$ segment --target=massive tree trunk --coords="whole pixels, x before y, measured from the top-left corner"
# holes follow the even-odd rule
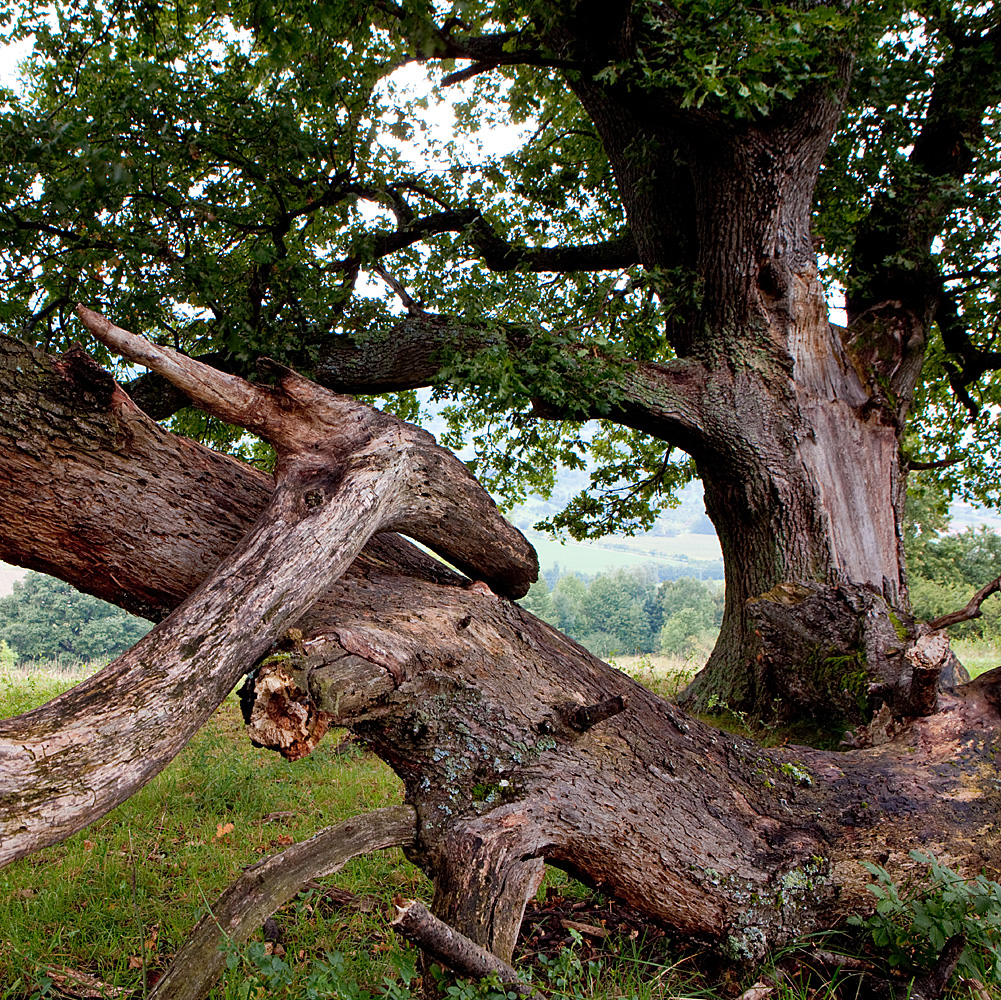
[[[881,703],[900,713],[909,709],[910,668],[903,653],[917,635],[909,618],[900,526],[905,483],[900,467],[900,439],[922,361],[930,314],[926,303],[885,297],[856,304],[849,330],[831,324],[810,231],[815,183],[844,101],[853,61],[847,52],[837,58],[837,77],[802,92],[779,112],[734,124],[684,110],[652,90],[583,73],[568,81],[596,127],[617,179],[636,255],[663,302],[674,303],[673,275],[699,288],[699,304],[671,305],[665,335],[677,358],[666,364],[610,364],[604,387],[578,390],[582,401],[565,409],[533,398],[538,414],[606,417],[659,438],[693,456],[705,488],[707,510],[720,536],[726,570],[726,606],[721,636],[707,667],[686,694],[685,706],[705,710],[711,702],[763,717],[830,716],[833,704],[846,727],[865,724]],[[471,352],[499,333],[497,325],[480,336],[456,319],[424,315],[403,320],[390,335],[355,347],[327,347],[315,373],[324,384],[345,391],[378,391],[427,384],[435,377],[443,348]],[[598,13],[552,32],[551,46],[571,61],[596,68],[621,60],[638,45],[627,11]],[[509,349],[517,360],[531,339],[529,331],[508,329]]]
[[[906,686],[900,649],[887,651],[863,635],[868,611],[886,614],[907,604],[899,521],[903,491],[899,473],[899,438],[922,358],[925,331],[901,308],[889,308],[878,330],[872,317],[862,319],[850,336],[830,323],[811,238],[812,198],[817,175],[840,112],[853,61],[847,53],[841,57],[841,79],[804,91],[780,114],[736,128],[698,124],[650,97],[647,108],[632,92],[580,81],[574,89],[596,124],[615,170],[641,261],[649,268],[691,267],[702,283],[700,311],[667,331],[677,355],[703,366],[697,435],[683,445],[693,455],[705,487],[706,509],[720,536],[726,571],[726,604],[721,636],[709,663],[686,695],[686,705],[704,709],[712,702],[764,717],[829,714],[833,700],[849,723],[864,723],[883,692]],[[691,216],[678,215],[678,198],[658,203],[656,185],[639,183],[630,175],[639,167],[663,183],[691,186]],[[818,602],[853,608],[834,631],[813,606]],[[770,615],[769,603],[800,603],[808,593],[814,602],[796,614]],[[604,36],[590,39],[595,59],[616,43]],[[830,662],[855,660],[848,680]],[[869,332],[882,355],[858,342]],[[815,631],[812,643],[802,642],[802,629]],[[667,441],[679,440],[665,427]]]
[[[710,456],[697,456],[704,483],[707,511],[719,534],[726,568],[726,609],[720,638],[707,667],[687,693],[690,705],[705,707],[708,698],[764,717],[827,716],[835,706],[848,724],[865,723],[882,700],[900,708],[900,697],[888,693],[907,684],[903,650],[914,635],[908,620],[901,524],[904,484],[899,465],[902,403],[893,414],[873,401],[870,389],[861,381],[839,336],[842,331],[829,323],[822,290],[812,269],[788,276],[777,303],[770,289],[760,291],[764,331],[789,349],[788,365],[768,371],[752,366],[712,381],[711,436],[715,446]],[[773,606],[802,604],[799,615],[776,619]]]
[[[362,338],[318,338],[302,356],[320,384],[344,392],[380,392],[428,385],[448,365],[505,336],[515,365],[527,358],[521,378],[539,416],[603,417],[636,428],[692,455],[705,486],[707,509],[721,538],[726,566],[726,608],[720,640],[706,669],[685,696],[688,707],[706,709],[711,700],[761,717],[828,716],[833,703],[847,727],[865,724],[882,703],[899,713],[912,709],[906,648],[917,634],[909,618],[899,527],[904,486],[899,457],[901,436],[942,286],[928,289],[927,251],[950,206],[935,178],[959,179],[973,160],[966,142],[991,97],[976,88],[977,63],[956,51],[936,66],[936,93],[911,159],[923,178],[912,200],[889,193],[877,204],[851,252],[848,329],[830,324],[810,227],[818,174],[846,100],[861,28],[850,19],[824,37],[831,46],[792,97],[726,111],[711,99],[697,106],[647,68],[661,65],[674,29],[690,16],[669,6],[576,4],[555,9],[535,26],[596,131],[611,166],[629,229],[577,247],[530,247],[504,241],[475,207],[447,208],[417,219],[400,194],[398,230],[373,233],[364,251],[341,262],[348,269],[414,245],[432,233],[464,232],[470,249],[490,269],[569,272],[643,265],[643,280],[665,306],[664,342],[650,349],[664,364],[604,358],[594,345],[564,348],[559,384],[532,353],[532,329],[485,320],[481,327],[427,312],[403,291],[409,315],[389,330]],[[451,27],[430,31],[435,55],[471,59],[479,69],[510,61],[501,36],[463,39]],[[142,393],[162,416],[185,398],[175,391]],[[574,386],[575,363],[587,356],[586,377]],[[964,113],[953,122],[948,109],[961,94]]]
[[[156,620],[174,611],[148,638],[145,656],[157,667],[90,746],[72,736],[88,718],[62,715],[58,703],[1,725],[0,793],[5,821],[0,848],[6,858],[67,835],[65,822],[46,831],[48,818],[63,811],[58,778],[85,795],[92,766],[127,743],[131,712],[157,723],[163,673],[173,655],[191,665],[168,683],[173,726],[187,726],[226,694],[222,680],[209,691],[196,675],[216,661],[201,650],[206,626],[191,619],[204,594],[242,592],[249,603],[270,594],[277,615],[296,625],[279,692],[357,734],[396,770],[418,818],[413,855],[434,880],[436,914],[508,960],[525,903],[546,861],[582,873],[612,894],[685,933],[714,940],[747,957],[866,905],[864,858],[879,858],[898,878],[913,865],[908,852],[917,842],[964,871],[998,875],[1000,677],[994,673],[943,697],[937,714],[901,721],[878,748],[835,754],[798,746],[767,750],[684,715],[496,593],[532,561],[513,539],[494,550],[489,539],[445,543],[469,565],[499,566],[491,585],[460,577],[394,535],[377,534],[335,581],[336,569],[307,578],[307,591],[277,597],[266,574],[240,568],[239,553],[286,517],[267,478],[247,467],[165,433],[79,354],[56,361],[4,340],[0,375],[11,403],[0,417],[0,466],[7,486],[0,498],[0,558],[50,572]],[[117,755],[119,796],[178,751],[181,739]],[[211,642],[259,656],[273,622],[235,611],[229,629]],[[317,514],[308,502],[286,523],[288,542],[282,551],[294,577],[315,561],[316,543],[298,530]],[[104,711],[124,667],[119,662],[87,684],[84,702]],[[304,387],[286,378],[273,397],[279,420]],[[35,788],[28,750],[44,751],[46,786]],[[392,436],[361,450],[399,453]],[[249,662],[227,666],[229,684]],[[409,524],[421,504],[403,503]],[[329,480],[318,465],[311,489]],[[323,503],[336,508],[336,490]]]

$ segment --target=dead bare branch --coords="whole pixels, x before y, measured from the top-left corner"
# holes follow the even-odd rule
[[[1001,575],[979,590],[971,599],[964,608],[944,615],[926,624],[926,628],[930,631],[936,631],[956,625],[966,621],[972,620],[982,615],[981,605],[988,597],[1001,590]]]
[[[417,816],[413,806],[401,805],[378,810],[355,817],[320,832],[313,837],[248,869],[239,879],[227,888],[198,923],[153,991],[151,1000],[203,1000],[222,971],[226,957],[222,947],[243,942],[263,921],[296,895],[308,881],[335,873],[351,858],[385,848],[413,843],[417,833]]]
[[[533,992],[519,977],[515,969],[434,915],[419,900],[410,900],[397,904],[398,913],[390,926],[404,937],[421,947],[428,955],[460,974],[480,979],[496,973],[501,982],[525,997]]]
[[[108,668],[40,708],[0,724],[0,864],[61,840],[94,821],[149,781],[175,756],[235,684],[310,605],[348,569],[373,534],[399,527],[502,591],[521,597],[538,573],[534,549],[500,515],[491,499],[456,458],[436,445],[428,433],[283,370],[275,387],[255,386],[117,328],[101,316],[81,307],[81,316],[101,341],[169,378],[209,412],[258,431],[278,448],[277,486],[264,513],[235,548],[171,616]],[[125,399],[116,386],[108,396],[111,406]]]

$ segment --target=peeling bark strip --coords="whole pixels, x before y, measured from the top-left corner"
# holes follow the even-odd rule
[[[351,858],[385,848],[413,843],[417,830],[416,811],[410,806],[397,806],[378,810],[350,819],[252,867],[225,891],[200,920],[151,994],[153,1000],[204,1000],[226,963],[223,945],[243,943],[263,921],[296,895],[309,880],[336,873]]]
[[[915,869],[909,853],[916,842],[961,872],[1001,876],[1000,670],[940,697],[940,710],[929,718],[897,720],[895,738],[878,748],[836,754],[792,746],[768,749],[703,725],[660,699],[482,584],[471,584],[392,536],[379,535],[337,581],[306,567],[296,577],[297,594],[311,604],[294,623],[304,637],[292,672],[318,709],[350,728],[397,771],[420,821],[412,856],[435,881],[434,914],[506,962],[527,900],[538,884],[544,861],[584,874],[611,894],[681,932],[710,938],[747,957],[864,908],[870,900],[859,858],[878,857],[898,882]],[[218,565],[268,506],[266,480],[241,464],[174,438],[152,423],[77,354],[58,363],[0,336],[0,372],[13,404],[0,410],[0,475],[11,488],[0,492],[0,558],[51,570],[125,604],[139,591],[151,616],[169,611]],[[183,715],[195,682],[186,674],[165,691],[156,676],[146,675],[114,710],[99,685],[83,716],[124,734],[133,724],[132,711],[167,714],[158,699],[172,697]],[[74,758],[54,759],[46,789],[79,787],[81,796],[94,779]],[[620,697],[625,709],[582,733],[569,724],[566,707],[597,706]],[[194,649],[207,624],[200,620],[172,640]],[[51,547],[61,517],[73,525],[66,549]],[[220,592],[241,593],[248,582],[211,576]],[[223,646],[245,641],[242,635],[226,634]],[[259,582],[260,564],[241,571]],[[2,724],[7,731],[24,725],[24,717]],[[94,567],[113,567],[114,582]],[[248,628],[267,631],[258,617]]]
[[[159,772],[181,749],[252,663],[259,659],[313,600],[349,567],[372,534],[399,526],[442,551],[459,565],[482,572],[499,588],[522,594],[538,570],[533,549],[504,519],[464,466],[424,432],[284,371],[275,389],[254,386],[164,348],[153,346],[81,307],[81,316],[103,343],[175,381],[199,405],[218,417],[243,424],[269,439],[279,452],[277,487],[265,511],[236,548],[174,613],[129,651],[91,679],[35,711],[0,725],[0,864],[63,839],[108,811]]]

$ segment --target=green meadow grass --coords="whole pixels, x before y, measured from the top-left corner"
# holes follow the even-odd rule
[[[158,777],[118,808],[67,841],[0,869],[0,998],[19,981],[26,997],[47,966],[66,966],[91,973],[108,984],[135,986],[145,943],[150,969],[162,968],[210,902],[249,865],[354,814],[402,801],[402,784],[376,756],[352,747],[338,751],[338,734],[331,734],[312,755],[291,765],[279,756],[252,746],[244,734],[236,698],[230,696],[184,750]],[[429,897],[426,879],[396,850],[354,859],[335,879],[338,887],[388,900],[396,893]],[[22,684],[0,681],[0,718],[19,713],[54,696],[83,676],[36,672]],[[330,920],[314,916],[309,951],[344,947],[357,951],[373,916],[353,913]]]
[[[1001,651],[996,643],[977,642],[961,639],[950,642],[956,655],[970,673],[972,679],[989,670],[1001,666]]]
[[[331,732],[312,755],[293,764],[251,745],[244,734],[236,698],[230,696],[177,758],[157,778],[117,809],[67,841],[0,869],[0,1000],[31,1000],[58,995],[47,972],[70,967],[143,996],[143,962],[151,985],[213,899],[249,865],[354,814],[402,801],[402,784],[383,762]],[[416,960],[413,950],[387,928],[387,914],[394,894],[431,900],[430,882],[396,849],[356,859],[325,883],[361,896],[364,905],[339,908],[316,890],[307,890],[275,915],[284,933],[284,960],[266,956],[260,943],[232,952],[233,966],[211,994],[213,1000],[263,1000],[267,995],[309,1000],[324,996],[356,1000],[408,1000],[416,983],[405,981]],[[599,952],[570,950],[537,971],[545,992],[555,997],[657,1000],[737,997],[764,973],[705,960],[686,943],[667,940],[653,952],[625,939]],[[0,718],[18,714],[53,697],[85,676],[86,668],[0,672]],[[623,657],[618,665],[665,696],[673,696],[698,665],[666,657]],[[551,868],[539,894],[594,900],[594,893]],[[461,983],[446,994],[453,1000],[505,1000],[495,988]],[[767,1000],[828,996],[779,984]],[[953,995],[1001,1000],[1001,993],[959,990]]]

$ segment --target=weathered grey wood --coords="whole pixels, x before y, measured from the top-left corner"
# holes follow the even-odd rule
[[[417,832],[417,819],[414,807],[402,805],[373,811],[321,831],[311,838],[251,867],[216,900],[198,923],[151,994],[153,1000],[203,1000],[222,971],[225,963],[224,945],[240,945],[272,914],[296,895],[309,880],[333,874],[353,857],[378,850],[413,843]]]
[[[308,511],[314,511],[336,495],[339,504],[345,503],[338,481],[356,461],[372,462],[387,477],[381,488],[388,500],[376,530],[400,530],[423,542],[474,579],[482,579],[498,591],[516,598],[524,596],[538,575],[537,555],[523,535],[502,517],[495,504],[460,460],[437,444],[428,432],[321,386],[271,362],[266,363],[278,380],[274,387],[252,384],[125,331],[82,305],[76,310],[92,334],[111,349],[167,378],[186,393],[195,405],[226,421],[242,426],[273,443],[279,455],[277,479],[299,479]]]
[[[272,440],[279,452],[278,484],[264,511],[241,542],[175,612],[133,648],[94,677],[37,710],[0,725],[0,864],[62,839],[101,816],[151,778],[176,755],[240,677],[353,561],[373,534],[403,521],[420,535],[421,525],[430,524],[429,537],[437,537],[453,506],[460,508],[454,520],[461,523],[472,514],[497,537],[498,560],[490,560],[487,536],[461,532],[449,549],[459,562],[500,571],[516,591],[537,572],[534,551],[504,519],[462,465],[422,431],[286,373],[275,388],[261,389],[122,331],[95,314],[81,310],[92,331],[111,347],[180,382],[198,401],[223,419],[242,419]],[[424,482],[429,474],[448,477],[449,483]],[[419,503],[412,495],[423,484]]]

